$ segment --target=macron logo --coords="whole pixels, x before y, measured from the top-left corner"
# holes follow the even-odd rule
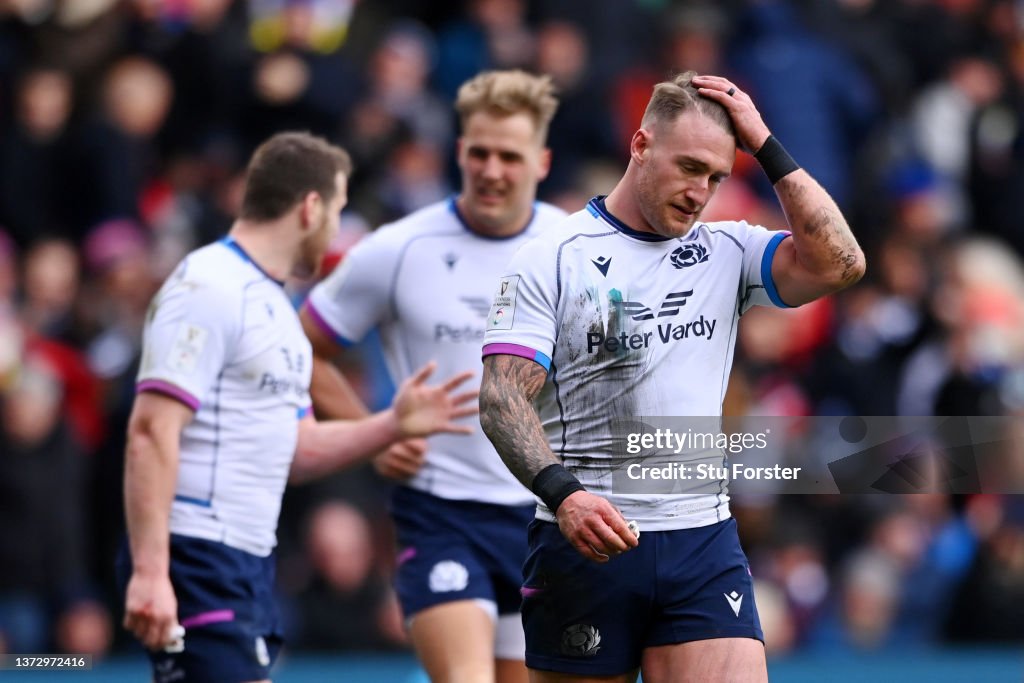
[[[730,594],[723,594],[733,611],[736,617],[738,618],[743,599],[743,595],[734,591]]]
[[[592,262],[595,266],[601,273],[603,276],[607,276],[607,273],[610,266],[611,261],[611,257],[606,257],[600,256],[592,260]]]

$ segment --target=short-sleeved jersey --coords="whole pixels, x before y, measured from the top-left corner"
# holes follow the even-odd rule
[[[175,397],[196,411],[181,435],[178,480],[170,518],[171,533],[217,541],[259,556],[267,556],[276,544],[276,531],[282,496],[296,448],[299,420],[309,411],[312,350],[283,286],[260,269],[234,241],[229,238],[189,253],[164,284],[150,305],[144,333],[144,348],[136,391],[155,391]]]
[[[338,268],[311,292],[306,308],[323,330],[344,345],[359,341],[373,328],[379,329],[390,374],[397,384],[423,364],[434,359],[439,365],[434,377],[443,378],[470,369],[478,384],[482,370],[480,355],[494,282],[518,247],[566,217],[563,211],[547,204],[536,203],[531,221],[523,232],[508,238],[488,238],[472,231],[460,216],[454,198],[425,207],[397,222],[379,228],[353,248]],[[407,485],[449,500],[471,500],[509,505],[528,504],[535,499],[510,473],[476,422],[472,435],[436,435],[429,438],[429,448],[423,468]]]
[[[613,474],[635,459],[613,435],[612,425],[643,422],[644,418],[682,416],[720,417],[734,351],[739,316],[753,304],[783,305],[771,277],[771,261],[780,242],[789,234],[739,222],[697,223],[684,238],[670,239],[633,230],[609,214],[600,197],[553,229],[522,247],[499,280],[488,322],[483,355],[510,354],[532,358],[550,371],[535,405],[552,450],[589,490],[607,497],[646,531],[698,527],[730,517],[726,482],[694,494],[655,495],[614,492]],[[549,509],[540,504],[538,518],[554,521]]]

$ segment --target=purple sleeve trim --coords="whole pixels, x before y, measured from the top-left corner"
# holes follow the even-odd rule
[[[220,609],[206,612],[194,615],[186,618],[181,621],[181,626],[187,629],[215,623],[227,622],[235,620],[235,611],[228,609]]]
[[[546,370],[550,370],[551,360],[548,356],[532,348],[516,344],[506,343],[492,343],[484,346],[482,352],[483,357],[500,354],[517,356],[527,358],[536,362],[542,366]]]
[[[338,333],[333,328],[316,309],[310,298],[305,303],[305,307],[314,323],[328,336],[338,344],[345,347],[351,347],[353,343]]]
[[[136,393],[149,392],[156,392],[173,398],[181,402],[194,411],[198,410],[200,406],[200,401],[185,390],[175,385],[163,380],[153,379],[149,379],[136,383]]]

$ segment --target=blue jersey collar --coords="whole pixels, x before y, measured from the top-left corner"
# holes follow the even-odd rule
[[[465,218],[459,209],[457,203],[458,195],[453,195],[448,199],[449,210],[455,215],[457,219],[464,228],[473,235],[482,239],[497,241],[502,241],[517,238],[529,229],[535,218],[537,212],[535,201],[533,205],[530,217],[523,229],[511,235],[503,236],[495,236],[482,233],[474,229]]]
[[[219,241],[233,251],[245,261],[251,264],[266,277],[280,286],[285,287],[285,282],[277,279],[272,276],[257,263],[243,248],[234,238],[229,235]]]
[[[630,227],[610,213],[607,208],[605,202],[606,196],[602,195],[592,198],[587,205],[587,209],[590,213],[603,219],[607,222],[614,228],[625,235],[642,241],[651,242],[660,242],[669,241],[676,238],[665,237],[654,233],[638,231]]]

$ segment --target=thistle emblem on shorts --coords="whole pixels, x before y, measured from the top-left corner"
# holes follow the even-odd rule
[[[703,245],[698,243],[694,243],[677,248],[671,253],[670,258],[672,265],[677,269],[681,269],[701,263],[705,262],[709,259],[707,248]]]
[[[570,656],[595,656],[600,649],[601,636],[597,628],[584,624],[576,624],[566,628],[563,633],[561,647],[563,654]]]
[[[434,565],[428,577],[428,582],[430,590],[435,593],[446,592],[455,592],[464,590],[467,586],[469,581],[469,571],[463,564],[453,560],[443,560]]]

